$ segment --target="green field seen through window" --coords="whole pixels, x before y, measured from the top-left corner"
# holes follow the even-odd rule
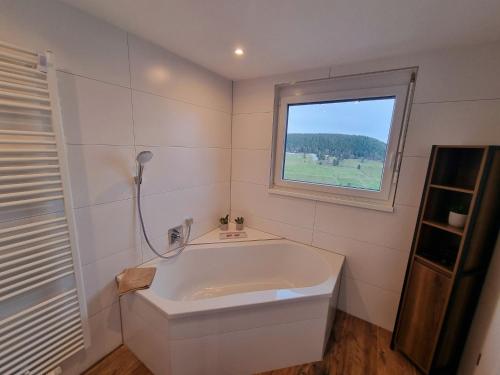
[[[292,104],[288,106],[288,118],[284,160],[283,179],[286,180],[376,191],[380,190],[394,105],[395,97],[355,100],[320,103]]]
[[[345,159],[341,161],[335,166],[327,162],[320,163],[314,155],[309,154],[287,153],[284,172],[284,179],[289,180],[346,187],[358,188],[372,190],[379,190],[383,167],[383,162],[374,160],[352,159]]]

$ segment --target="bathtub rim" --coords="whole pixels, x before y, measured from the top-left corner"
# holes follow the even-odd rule
[[[330,276],[324,281],[313,286],[289,289],[278,289],[286,291],[280,298],[276,298],[276,289],[247,292],[204,299],[179,301],[165,298],[156,294],[152,288],[137,291],[133,293],[145,302],[150,304],[164,316],[169,319],[188,317],[235,310],[247,309],[256,306],[261,306],[273,304],[281,304],[300,301],[307,301],[332,298],[336,285],[341,282],[342,271],[346,256],[310,245],[300,243],[286,239],[277,238],[264,240],[252,240],[235,242],[192,244],[188,245],[184,251],[188,252],[193,250],[208,249],[216,247],[237,247],[254,246],[277,243],[295,245],[318,253],[329,267],[331,272]],[[156,258],[141,265],[140,267],[154,267],[159,263],[173,261]]]

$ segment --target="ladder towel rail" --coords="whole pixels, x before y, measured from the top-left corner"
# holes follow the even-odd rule
[[[56,180],[50,180],[34,182],[25,183],[11,184],[0,185],[0,190],[9,190],[19,188],[35,187],[39,186],[43,186],[59,184],[62,183],[60,179]]]
[[[49,310],[58,306],[63,303],[67,300],[76,298],[76,289],[71,289],[52,298],[48,299],[43,302],[21,311],[6,318],[0,321],[0,334],[3,334],[7,329],[11,329],[12,327],[22,323],[29,319],[30,319],[44,313]]]
[[[58,218],[52,219],[34,222],[28,224],[10,227],[5,229],[0,229],[0,235],[3,234],[12,232],[26,229],[43,225],[61,222],[61,221],[65,221],[67,219],[64,217],[60,217]]]
[[[34,180],[38,179],[39,178],[41,179],[55,177],[61,177],[60,173],[40,173],[36,174],[17,174],[0,176],[0,183],[7,181],[11,182],[12,181]]]
[[[21,250],[15,251],[9,253],[4,255],[0,255],[0,260],[9,258],[21,255],[42,249],[52,246],[57,245],[61,245],[59,244],[67,242],[70,240],[66,237],[57,240],[44,243],[43,244],[25,248]],[[58,247],[54,248],[51,249],[53,250],[58,249]]]
[[[21,233],[1,238],[0,239],[0,243],[3,242],[7,242],[33,236],[39,234],[63,228],[67,228],[67,225],[68,224],[65,223],[58,225],[44,228],[30,231],[25,231]]]
[[[89,342],[86,307],[80,261],[78,252],[64,138],[62,129],[55,69],[53,63],[53,55],[49,52],[41,54],[0,41],[0,213],[4,214],[0,223],[0,375],[43,374],[59,365],[65,359],[83,349]]]
[[[23,327],[19,327],[16,329],[11,329],[8,334],[3,335],[3,339],[6,340],[12,337],[15,337],[21,333],[25,332],[27,328],[30,328],[44,322],[49,318],[56,316],[62,316],[65,310],[71,313],[77,312],[79,309],[77,300],[73,302],[66,304],[61,307],[47,311],[45,315],[29,321],[25,322]]]
[[[61,246],[49,249],[49,250],[42,251],[35,254],[23,257],[17,258],[11,261],[2,263],[2,267],[11,267],[16,264],[25,262],[34,259],[64,250],[71,248],[68,244],[64,246]],[[52,259],[52,256],[49,256],[39,261],[33,262],[22,267],[29,267],[38,262],[42,263],[47,261],[47,259]],[[59,254],[53,257],[62,256],[65,254],[70,255],[69,251],[64,253]]]
[[[30,136],[48,136],[52,137],[56,135],[52,132],[29,131],[8,130],[0,130],[0,135],[9,135]]]
[[[52,234],[46,235],[23,241],[21,241],[11,244],[3,246],[0,246],[0,252],[22,246],[43,241],[43,240],[55,238],[63,236],[66,238],[69,233],[70,232],[66,230],[66,231],[57,232]]]

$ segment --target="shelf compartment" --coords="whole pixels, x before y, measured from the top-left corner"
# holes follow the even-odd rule
[[[419,242],[418,240],[416,255],[438,265],[451,272],[454,268],[461,241],[461,236],[459,236],[454,233],[448,232],[434,226],[422,225],[420,231]]]
[[[422,223],[426,225],[430,226],[461,236],[463,235],[463,228],[461,228],[455,227],[443,222],[433,221],[427,220],[423,220]]]
[[[428,195],[427,201],[423,217],[423,221],[442,223],[448,223],[448,216],[451,208],[455,206],[464,206],[468,212],[469,211],[472,195],[467,193],[453,190],[434,189],[430,189]]]
[[[474,190],[484,153],[484,148],[475,148],[471,147],[457,148],[438,147],[435,165],[431,183],[435,185],[454,187],[459,189]]]

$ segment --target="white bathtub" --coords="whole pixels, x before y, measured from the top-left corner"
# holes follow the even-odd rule
[[[144,265],[157,267],[155,279],[150,289],[127,295],[121,299],[123,326],[125,344],[157,375],[250,374],[320,360],[329,334],[335,311],[344,256],[285,240],[269,240],[248,242],[189,246],[181,256],[172,260],[155,260]]]

